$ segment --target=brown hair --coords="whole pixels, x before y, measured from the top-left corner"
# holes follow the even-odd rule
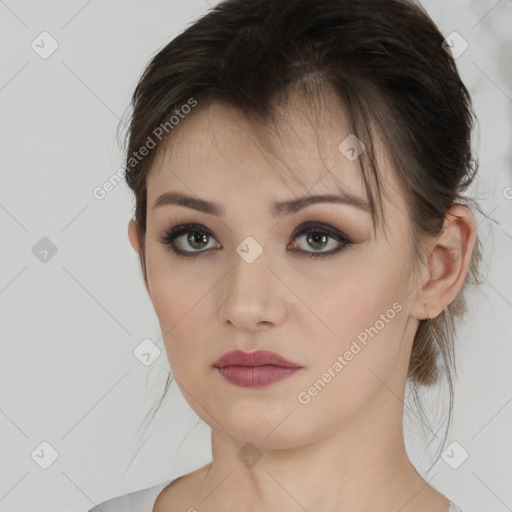
[[[135,195],[135,217],[140,233],[142,271],[145,275],[144,250],[147,199],[146,182],[156,152],[153,148],[145,158],[134,158],[140,148],[149,145],[149,139],[161,147],[163,130],[172,137],[172,117],[186,119],[184,105],[199,104],[190,116],[214,100],[235,107],[256,125],[267,126],[276,119],[277,106],[294,93],[312,101],[331,91],[346,110],[352,132],[365,143],[366,149],[358,159],[369,199],[374,227],[380,223],[385,226],[381,194],[385,188],[376,166],[372,141],[379,136],[392,160],[397,178],[409,209],[414,264],[422,260],[426,240],[440,233],[447,210],[454,204],[473,205],[480,211],[475,201],[463,196],[479,168],[471,149],[471,134],[475,119],[469,94],[458,73],[454,59],[443,47],[444,37],[422,7],[410,0],[225,0],[193,23],[154,56],[141,77],[132,98],[133,111],[127,135],[126,180]],[[418,388],[439,382],[441,358],[447,371],[450,396],[448,427],[452,411],[453,391],[451,371],[455,370],[454,349],[455,319],[467,310],[463,293],[468,284],[478,284],[478,265],[481,258],[480,242],[477,238],[463,287],[454,301],[437,318],[421,320],[413,344],[408,376],[418,403]],[[164,396],[171,382],[167,380]]]

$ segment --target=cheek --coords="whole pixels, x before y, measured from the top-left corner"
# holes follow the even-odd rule
[[[361,395],[370,394],[383,385],[379,378],[386,381],[394,371],[400,370],[397,364],[402,349],[403,331],[405,323],[405,309],[393,270],[381,268],[377,271],[368,270],[360,274],[352,274],[323,289],[321,293],[310,294],[309,306],[323,322],[313,320],[304,325],[305,339],[317,339],[315,358],[311,369],[315,373],[314,377],[323,380],[329,380],[329,375],[324,374],[329,371],[336,374],[334,387],[356,387]],[[357,400],[357,396],[352,395],[348,400]],[[324,334],[319,337],[319,328]]]
[[[371,404],[389,390],[393,398],[400,393],[399,383],[406,370],[407,359],[400,357],[406,353],[405,347],[401,347],[403,318],[403,310],[396,301],[390,308],[360,308],[352,315],[340,316],[335,328],[338,337],[323,338],[323,345],[312,352],[313,359],[295,397],[295,403],[300,404],[301,417],[306,421],[310,418],[332,418],[329,422],[334,428],[347,419],[369,409]],[[385,320],[379,319],[380,311],[384,311]]]
[[[211,285],[207,286],[204,282],[195,284],[188,280],[174,278],[170,280],[160,280],[159,284],[153,288],[152,296],[154,309],[158,318],[171,371],[177,380],[184,383],[196,378],[198,373],[209,370],[204,366],[209,364],[211,357],[208,352],[213,346],[207,346],[208,340],[204,333],[212,329],[212,321],[214,313],[212,309],[214,301],[208,299],[208,293],[213,289]]]
[[[153,246],[148,252],[148,281],[152,303],[164,333],[172,329],[179,328],[179,323],[191,312],[196,308],[201,300],[207,300],[207,294],[212,285],[211,277],[190,270],[190,263],[182,263],[175,256],[171,255],[168,247]]]
[[[393,268],[374,270],[371,266],[367,266],[364,271],[341,274],[337,280],[324,280],[329,285],[310,289],[307,293],[308,299],[306,305],[317,314],[318,324],[327,335],[331,333],[333,338],[342,341],[354,338],[371,326],[378,322],[377,328],[382,327],[380,320],[382,316],[384,322],[395,317],[396,311],[401,306],[392,304],[401,303],[401,294],[394,276]],[[385,330],[389,330],[386,323]],[[364,339],[364,334],[360,337]]]

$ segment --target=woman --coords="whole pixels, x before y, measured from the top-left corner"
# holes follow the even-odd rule
[[[158,317],[172,374],[189,405],[212,428],[212,462],[194,472],[100,504],[97,510],[142,512],[244,510],[264,511],[413,512],[454,512],[460,509],[421,477],[407,457],[402,428],[404,390],[408,380],[416,389],[438,382],[442,359],[449,373],[453,362],[453,318],[464,310],[464,287],[477,279],[480,250],[471,200],[463,196],[478,168],[471,152],[472,111],[470,98],[442,35],[421,7],[407,0],[229,0],[222,2],[173,40],[151,60],[134,93],[126,165],[126,180],[136,196],[135,219],[129,220],[129,240],[139,255],[145,284]]]

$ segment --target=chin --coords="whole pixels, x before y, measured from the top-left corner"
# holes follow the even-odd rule
[[[279,414],[277,414],[275,409],[271,415],[267,405],[267,411],[258,413],[257,409],[250,412],[239,413],[233,410],[232,414],[218,416],[223,418],[222,425],[241,445],[251,443],[261,449],[282,449],[291,448],[303,444],[307,444],[309,437],[306,432],[302,432],[304,425],[299,425],[294,422],[290,413],[290,408],[279,409]],[[220,427],[214,424],[213,426],[216,430]],[[221,432],[222,435],[229,435],[225,432]]]

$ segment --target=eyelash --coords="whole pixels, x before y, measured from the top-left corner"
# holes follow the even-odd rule
[[[325,235],[342,244],[336,248],[326,252],[314,252],[292,249],[291,251],[303,256],[319,259],[325,258],[333,255],[343,250],[354,243],[348,237],[341,232],[325,224],[316,222],[307,222],[296,229],[292,237],[292,241],[303,235],[312,233],[316,234]],[[175,224],[168,229],[159,239],[162,244],[168,245],[176,256],[188,259],[195,258],[212,249],[195,251],[184,251],[176,247],[175,240],[184,234],[193,233],[198,233],[212,237],[214,236],[208,229],[199,224]]]

